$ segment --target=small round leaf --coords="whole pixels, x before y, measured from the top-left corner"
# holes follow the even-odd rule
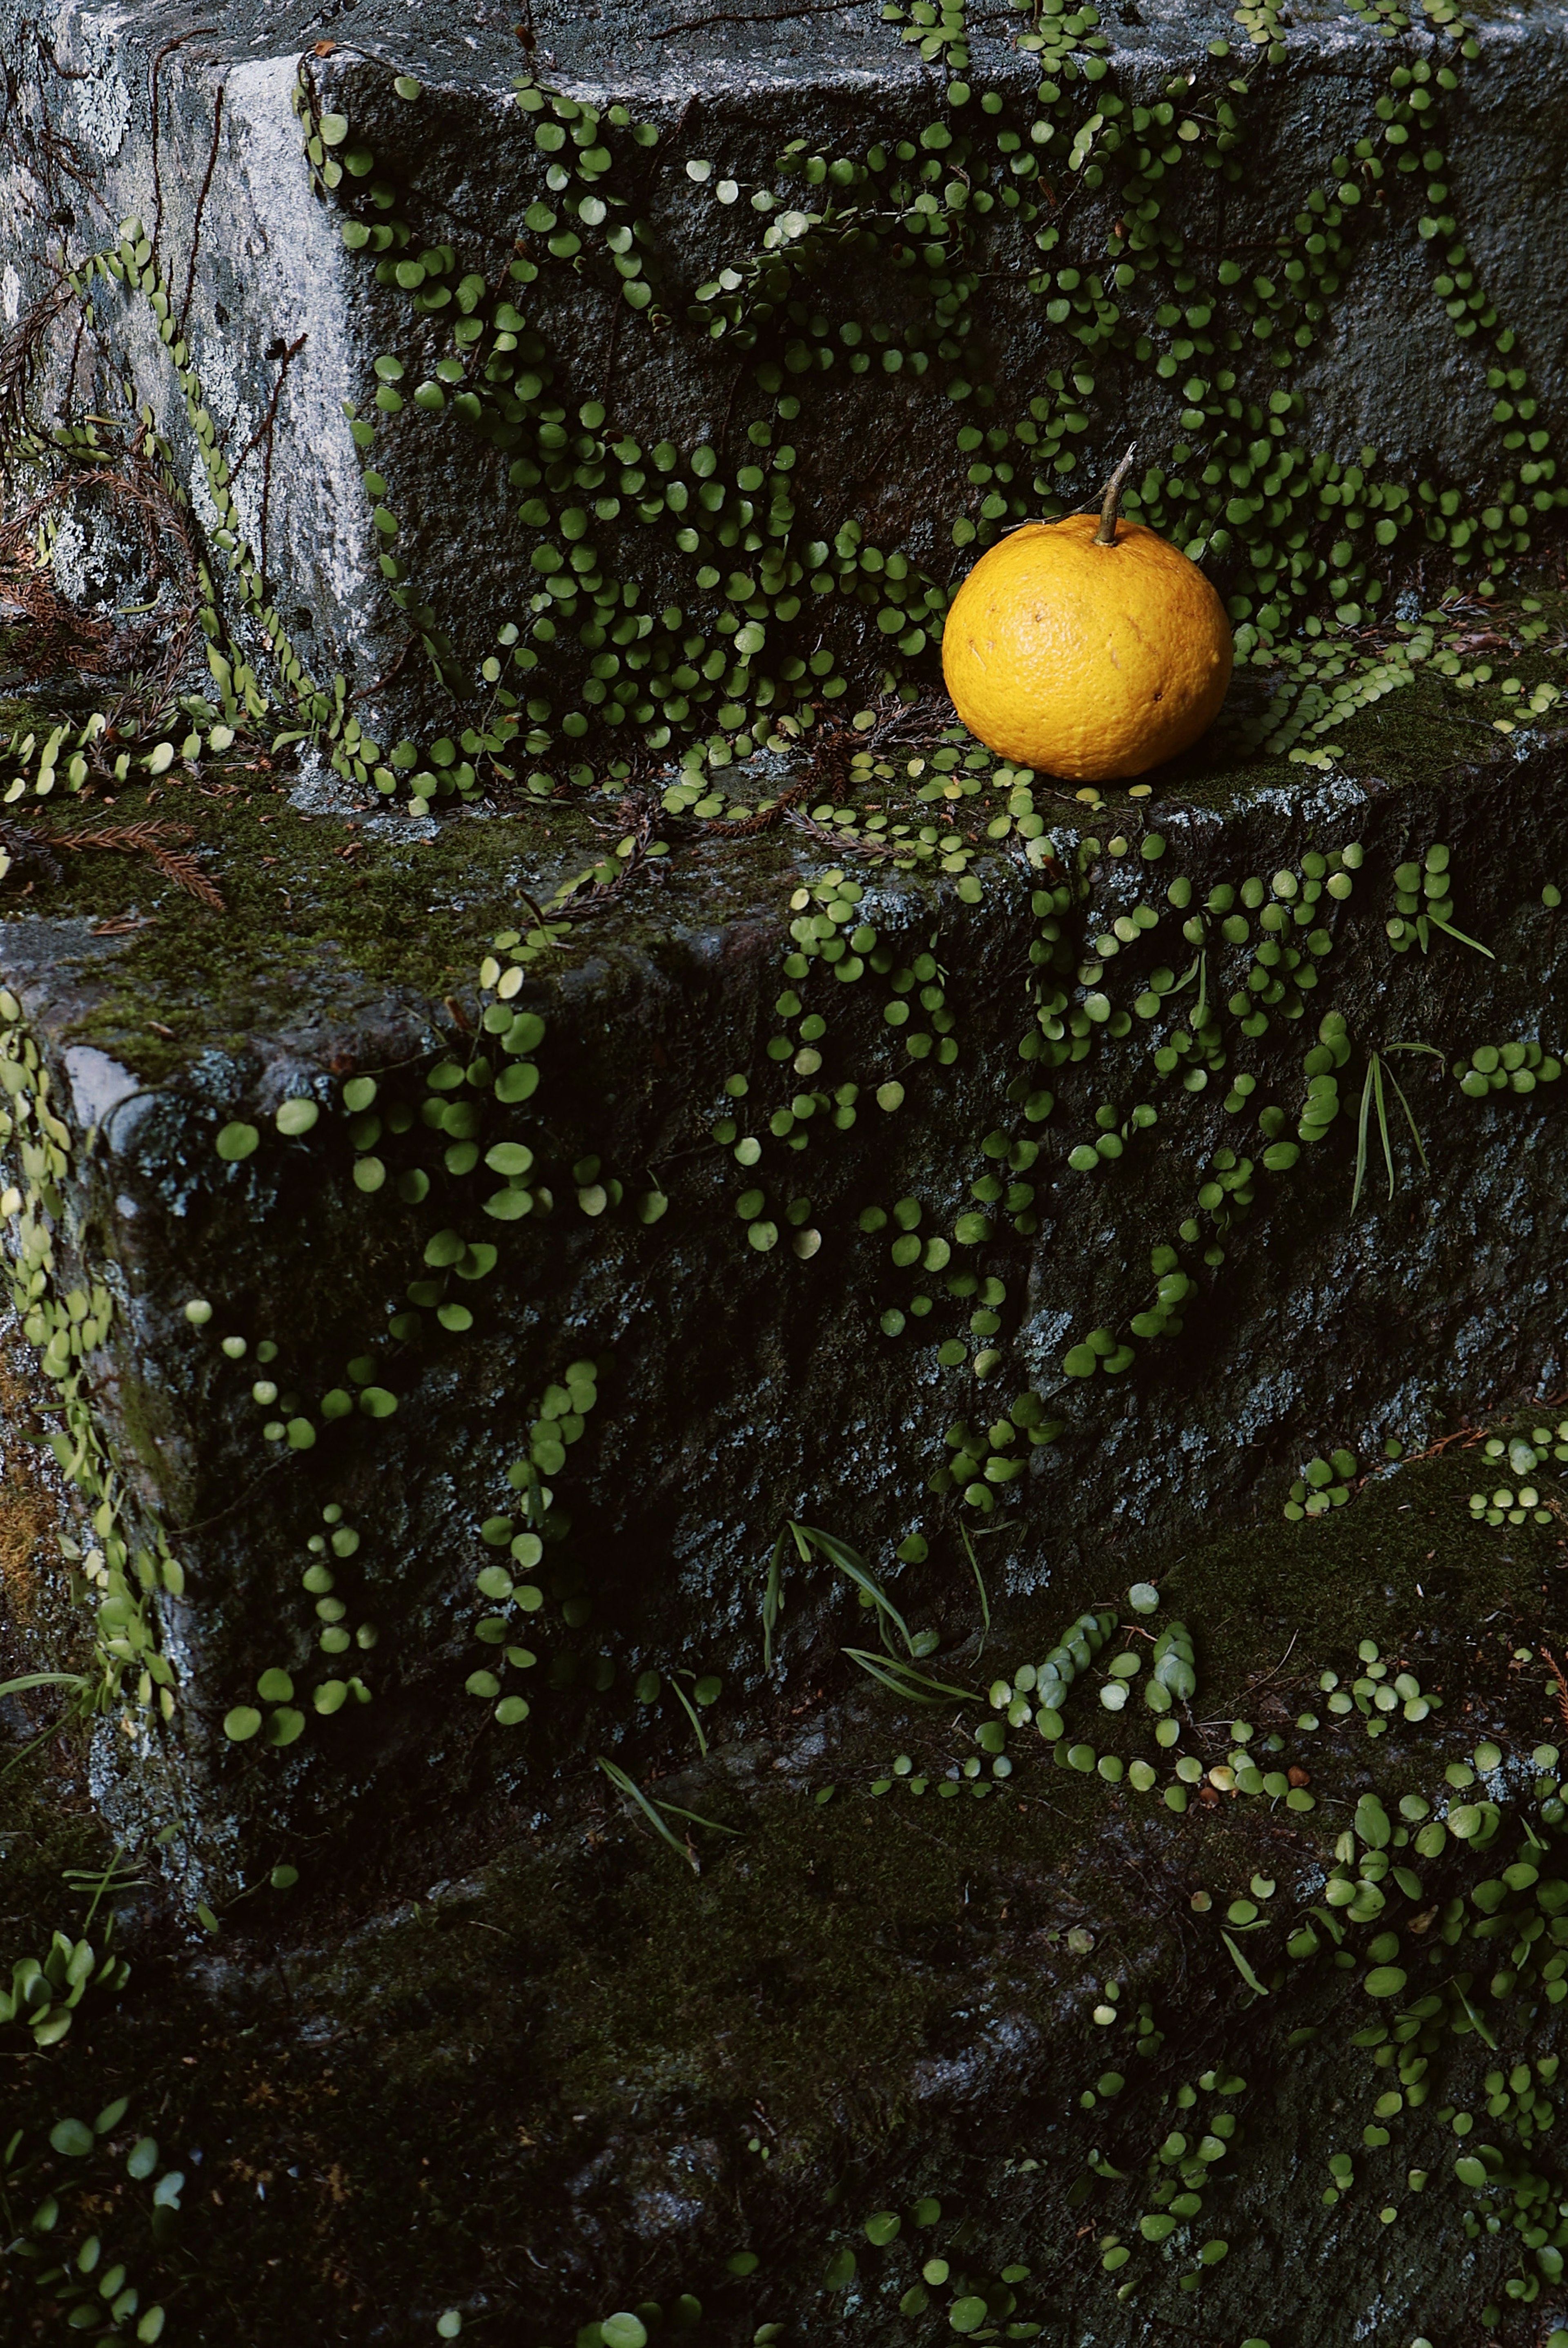
[[[1406,1988],[1408,1977],[1405,1970],[1394,1965],[1382,1965],[1372,1968],[1365,1978],[1364,1986],[1369,1995],[1379,1998],[1398,1995]]]

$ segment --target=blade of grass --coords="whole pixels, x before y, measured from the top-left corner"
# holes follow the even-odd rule
[[[1460,1988],[1457,1980],[1453,1984],[1460,2002],[1475,2030],[1488,2048],[1497,2052],[1497,2042],[1485,2022],[1463,1990]]]
[[[773,1642],[783,1603],[783,1566],[790,1529],[786,1526],[776,1540],[769,1565],[763,1600],[763,1616],[764,1655],[764,1673],[771,1673],[773,1663]]]
[[[1230,1933],[1222,1930],[1222,1936],[1238,1970],[1248,1987],[1260,1996],[1266,1996],[1270,1993],[1261,1982]]]
[[[1207,1010],[1206,993],[1207,972],[1206,949],[1200,951],[1198,958],[1198,989],[1193,1014],[1194,1028],[1200,1030],[1205,1025]]]
[[[1371,1062],[1378,1123],[1386,1166],[1389,1200],[1394,1198],[1396,1190],[1396,1179],[1383,1084],[1383,1068],[1380,1054],[1373,1053]]]
[[[789,1529],[794,1533],[798,1545],[803,1539],[815,1546],[828,1561],[844,1572],[898,1629],[908,1653],[914,1653],[913,1639],[905,1620],[871,1573],[864,1560],[848,1545],[818,1529],[793,1523]]]
[[[1434,925],[1457,941],[1465,944],[1489,959],[1497,959],[1492,951],[1450,924],[1433,916],[1429,916]]]
[[[1350,1212],[1354,1215],[1359,1200],[1366,1175],[1368,1130],[1372,1096],[1372,1068],[1369,1063],[1364,1086],[1359,1113],[1355,1174]]]
[[[1430,1169],[1410,1106],[1391,1068],[1387,1071],[1389,1082],[1393,1088],[1406,1117],[1422,1169],[1430,1175]]]
[[[654,1799],[658,1807],[672,1815],[725,1835],[738,1838],[743,1830],[731,1828],[674,1805]]]
[[[59,1733],[63,1724],[58,1723],[42,1731],[30,1741],[0,1769],[0,1783],[25,1762],[40,1746]]]
[[[59,1685],[80,1691],[88,1684],[82,1674],[46,1671],[19,1676],[0,1684],[0,1698],[21,1694],[46,1685]]]
[[[120,1860],[124,1856],[123,1849],[118,1849],[108,1868],[85,1869],[67,1869],[62,1870],[62,1879],[74,1889],[82,1890],[95,1887],[105,1881],[112,1882],[121,1879],[117,1874]],[[134,1859],[123,1871],[123,1879],[128,1882],[142,1880],[141,1869]]]
[[[696,1873],[700,1871],[699,1862],[661,1818],[655,1805],[623,1770],[602,1756],[597,1756],[597,1764],[614,1786],[636,1803],[659,1835]]]
[[[880,1684],[910,1703],[935,1705],[949,1700],[980,1703],[981,1697],[972,1690],[932,1678],[899,1659],[886,1659],[870,1651],[846,1647],[841,1651]]]
[[[698,1741],[701,1754],[705,1758],[708,1752],[707,1741],[698,1714],[672,1674],[670,1684],[690,1719]]]
[[[989,1598],[977,1555],[967,1526],[960,1525],[960,1532],[979,1593],[983,1623],[982,1633],[977,1655],[983,1654],[984,1646],[990,1629],[991,1620]]]
[[[79,1891],[92,1890],[93,1895],[81,1928],[85,1933],[91,1926],[97,1909],[106,1893],[112,1890],[118,1894],[139,1888],[144,1879],[134,1865],[122,1875],[118,1871],[125,1855],[123,1847],[118,1845],[107,1867],[99,1872],[66,1869],[62,1879],[74,1890]]]

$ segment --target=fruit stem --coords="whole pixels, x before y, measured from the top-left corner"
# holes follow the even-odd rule
[[[1135,461],[1135,444],[1130,447],[1112,475],[1105,489],[1102,505],[1101,520],[1092,542],[1101,545],[1113,545],[1115,540],[1120,501],[1124,485]]]

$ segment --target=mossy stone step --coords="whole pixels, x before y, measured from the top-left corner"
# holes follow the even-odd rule
[[[791,666],[825,644],[855,679],[921,674],[975,534],[1091,496],[1130,436],[1155,471],[1132,495],[1186,543],[1202,526],[1211,567],[1261,627],[1290,559],[1253,541],[1283,520],[1239,520],[1273,398],[1285,398],[1288,446],[1432,499],[1387,509],[1402,571],[1437,522],[1463,561],[1512,556],[1556,481],[1532,453],[1561,423],[1565,178],[1556,146],[1568,62],[1561,5],[1390,38],[1365,15],[1260,9],[1253,40],[1223,11],[1163,5],[936,29],[883,21],[872,5],[733,23],[730,12],[548,11],[514,31],[434,0],[416,15],[365,0],[353,39],[320,39],[304,8],[239,9],[200,35],[168,7],[61,17],[61,67],[28,102],[56,125],[100,210],[140,227],[126,275],[87,280],[88,333],[71,312],[40,323],[44,419],[119,413],[125,380],[166,439],[241,638],[270,675],[330,716],[335,671],[377,760],[487,726],[431,686],[429,659],[466,695],[518,642],[539,660],[519,686],[513,754],[558,774],[661,733],[678,746],[732,705],[666,685],[611,738],[600,675],[572,644],[591,596],[636,588],[643,617],[669,608],[729,659],[737,629],[766,638],[740,664],[774,682],[753,718],[792,706]],[[124,514],[109,492],[79,498],[58,550],[67,577],[111,598],[137,570]],[[831,199],[844,215],[802,277],[736,324],[722,280],[788,254]],[[14,313],[45,292],[48,258],[23,221],[59,208],[16,160],[0,195],[15,225]],[[1368,583],[1353,529],[1342,571],[1327,520],[1307,585],[1354,599]],[[1178,489],[1186,434],[1214,444],[1219,471]],[[815,155],[847,158],[845,185],[797,173]],[[67,240],[79,263],[100,238],[84,212]],[[888,600],[889,561],[910,564],[905,592]]]
[[[251,1880],[284,1837],[336,1816],[351,1791],[414,1800],[430,1752],[466,1752],[499,1794],[534,1800],[563,1752],[623,1721],[647,1673],[720,1684],[719,1723],[748,1719],[764,1688],[760,1610],[767,1555],[788,1516],[851,1541],[907,1594],[964,1572],[959,1520],[977,1531],[998,1591],[1039,1590],[1205,1507],[1275,1516],[1311,1457],[1419,1440],[1481,1399],[1560,1385],[1563,1320],[1548,1264],[1564,1211],[1552,1076],[1565,1028],[1552,875],[1568,870],[1556,742],[1481,729],[1418,666],[1326,775],[1280,760],[1190,765],[1153,798],[1089,810],[954,768],[951,798],[909,799],[903,830],[866,828],[910,785],[871,784],[849,829],[807,817],[726,841],[726,821],[654,808],[661,848],[518,964],[489,939],[610,841],[653,836],[625,802],[450,819],[407,845],[344,816],[303,817],[265,777],[204,809],[205,865],[231,901],[220,916],[163,887],[156,923],[100,935],[68,902],[128,921],[148,909],[148,866],[82,853],[6,927],[0,961],[70,1130],[55,1209],[57,1375],[76,1374],[67,1296],[113,1296],[80,1365],[138,1538],[159,1527],[181,1582],[146,1604],[169,1699],[111,1663],[131,1710],[100,1742],[101,1796],[129,1832],[178,1815],[190,1897]],[[1449,927],[1398,952],[1399,866],[1446,850]],[[831,1593],[789,1569],[774,1669],[812,1675]],[[1533,1088],[1470,1097],[1453,1072],[1517,1039]],[[1397,1183],[1390,1199],[1372,1091],[1380,1081]],[[1052,821],[1005,816],[1031,795]]]

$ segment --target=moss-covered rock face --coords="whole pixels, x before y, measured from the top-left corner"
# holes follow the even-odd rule
[[[72,462],[46,512],[60,576],[114,602],[138,572],[146,513],[115,479],[106,419],[155,435],[204,532],[194,588],[223,695],[248,707],[261,670],[346,774],[418,798],[481,792],[491,774],[584,778],[644,753],[790,743],[825,699],[925,684],[966,550],[1091,497],[1131,436],[1141,451],[1127,505],[1211,567],[1250,653],[1282,643],[1309,607],[1359,619],[1432,559],[1496,580],[1565,498],[1552,451],[1562,407],[1563,13],[1558,5],[1474,24],[1444,0],[1420,17],[1373,5],[1286,24],[1272,0],[1233,19],[1214,9],[945,11],[668,17],[636,5],[476,26],[446,5],[407,12],[368,0],[355,41],[315,40],[302,8],[245,10],[200,36],[169,8],[139,5],[110,39],[92,15],[63,11],[53,49],[19,16],[0,35],[32,133],[0,180],[11,236],[16,367],[39,370],[41,455]]]
[[[149,1737],[104,1735],[98,1769],[128,1831],[178,1815],[188,1896],[236,1890],[374,1787],[417,1801],[432,1751],[481,1786],[541,1798],[563,1754],[749,1729],[768,1686],[801,1684],[842,1576],[770,1556],[789,1518],[855,1545],[900,1607],[967,1603],[969,1547],[996,1592],[1040,1591],[1207,1507],[1322,1509],[1387,1441],[1421,1442],[1480,1400],[1560,1384],[1562,1307],[1545,1271],[1565,1209],[1555,1149],[1560,752],[1467,719],[1531,695],[1553,609],[1490,628],[1518,651],[1522,693],[1494,701],[1430,626],[1390,637],[1387,696],[1334,775],[1245,757],[1245,719],[1158,798],[1091,813],[941,744],[891,757],[845,747],[854,802],[797,767],[801,823],[652,808],[636,794],[456,822],[409,843],[236,767],[204,866],[227,900],[221,916],[168,894],[143,928],[149,865],[86,846],[101,819],[73,817],[52,835],[65,876],[5,937],[15,1008],[71,1110],[55,1182],[60,1253],[27,1323],[105,1447],[95,1507],[122,1492],[175,1560],[143,1608],[164,1667]],[[201,813],[197,789],[164,780],[158,805]],[[564,914],[497,931],[508,901]],[[49,901],[92,896],[104,934]]]
[[[108,1906],[132,1972],[115,2000],[90,1987],[51,2055],[26,2068],[10,2183],[21,2240],[74,2272],[83,2237],[190,2340],[246,2317],[309,2343],[359,2333],[416,2343],[443,2318],[510,2340],[616,2342],[615,2312],[716,2342],[855,2334],[893,2345],[933,2331],[1133,2344],[1154,2330],[1347,2347],[1377,2323],[1397,2337],[1533,2343],[1563,2317],[1556,2126],[1568,1896],[1561,1859],[1561,1715],[1546,1654],[1562,1656],[1560,1429],[1526,1410],[1385,1471],[1323,1519],[1185,1527],[1034,1601],[963,1602],[926,1668],[953,1693],[928,1710],[852,1673],[836,1652],[853,1594],[811,1660],[826,1698],[774,1698],[752,1738],[664,1770],[634,1756],[646,1811],[585,1760],[566,1766],[531,1825],[457,1794],[440,1827],[365,1803],[330,1865],[226,1912],[212,1957],[195,1956],[134,1890],[110,1892],[86,1936],[97,1961]],[[48,1826],[10,1781],[6,1890],[39,1952],[72,1910],[51,1868],[89,1886],[103,1865],[51,1789]],[[1061,1738],[1041,1738],[1043,1666],[1078,1608],[1098,1648],[1063,1703]],[[1190,1694],[1157,1715],[1141,1694],[1180,1625],[1194,1660]],[[1547,1521],[1488,1527],[1471,1501],[1530,1475]],[[0,2269],[18,2327],[43,2260]]]
[[[1568,2229],[1551,2140],[1568,1948],[1563,1818],[1562,1151],[1564,597],[1541,541],[1559,509],[1562,12],[1314,15],[1021,9],[1003,29],[927,6],[759,26],[635,15],[477,26],[362,5],[351,46],[289,10],[206,35],[169,12],[0,26],[13,108],[0,396],[7,460],[39,493],[5,533],[0,1140],[10,1300],[0,1541],[17,1738],[80,1724],[63,1776],[36,1751],[0,1788],[17,1964],[0,2010],[25,2088],[0,2181],[17,2336],[42,2320],[119,2337],[497,2338],[636,2348],[661,2327],[753,2343],[830,2336],[1324,2343],[1551,2340]],[[1082,499],[1135,431],[1143,463],[1128,504],[1212,569],[1237,626],[1237,683],[1219,726],[1179,766],[1104,796],[1001,763],[951,724],[936,686],[942,614],[974,548]]]

